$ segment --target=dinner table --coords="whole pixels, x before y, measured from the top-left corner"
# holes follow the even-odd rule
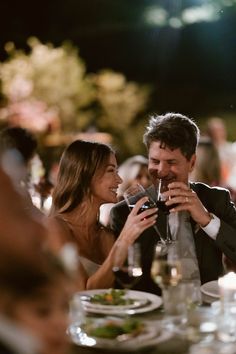
[[[190,330],[189,319],[194,317],[195,315],[200,313],[201,317],[200,322],[204,317],[204,315],[210,314],[210,318],[214,320],[214,314],[212,311],[211,301],[209,301],[209,297],[206,296],[207,301],[203,301],[199,306],[190,309],[188,312],[189,317],[187,322],[183,327],[178,330],[178,328],[173,330],[163,327],[163,324],[166,317],[166,312],[164,308],[162,300],[160,296],[160,302],[156,308],[152,308],[148,311],[136,311],[139,313],[135,313],[130,312],[130,316],[132,319],[136,319],[141,322],[148,322],[151,328],[160,328],[162,332],[158,332],[155,341],[148,341],[147,344],[143,343],[138,340],[132,339],[132,346],[125,347],[115,340],[113,340],[112,345],[97,346],[92,344],[91,346],[87,345],[76,344],[74,340],[71,341],[73,342],[72,349],[72,354],[97,354],[101,353],[114,354],[124,354],[126,353],[141,354],[145,353],[150,354],[192,354],[192,348],[202,341],[202,337],[197,335]],[[107,317],[106,314],[86,312],[83,308],[83,314],[84,318],[99,319]],[[215,334],[215,329],[210,334],[212,343],[216,343]],[[196,353],[201,354],[199,349]],[[216,354],[216,353],[208,351],[211,354]],[[216,297],[210,300],[216,300]],[[209,353],[203,351],[202,353]],[[123,317],[119,315],[118,317]]]

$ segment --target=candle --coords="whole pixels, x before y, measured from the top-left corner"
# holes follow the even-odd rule
[[[224,276],[218,279],[218,284],[221,290],[222,289],[228,289],[235,290],[236,292],[236,273],[232,272],[229,272]]]
[[[229,311],[232,313],[236,313],[236,273],[232,272],[229,272],[224,276],[218,279],[219,291],[220,292],[221,308],[223,312],[231,310]]]
[[[218,279],[219,291],[220,291],[221,313],[218,323],[218,337],[221,341],[226,342],[236,342],[236,273],[230,272],[224,276]]]

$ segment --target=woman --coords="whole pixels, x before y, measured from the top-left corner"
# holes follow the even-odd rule
[[[114,278],[112,269],[116,247],[118,247],[120,242],[126,245],[127,249],[145,229],[155,224],[157,209],[154,208],[138,214],[141,205],[148,199],[144,197],[140,200],[130,214],[124,227],[116,241],[110,230],[98,224],[100,204],[117,202],[117,190],[119,185],[122,181],[117,172],[117,163],[114,151],[107,145],[95,142],[76,140],[69,145],[64,152],[60,162],[57,180],[53,193],[53,208],[49,220],[50,242],[51,247],[57,252],[63,252],[63,248],[69,243],[73,243],[76,247],[79,257],[78,273],[79,273],[77,286],[79,290],[101,288],[107,288],[113,286]],[[124,260],[126,255],[124,252]]]

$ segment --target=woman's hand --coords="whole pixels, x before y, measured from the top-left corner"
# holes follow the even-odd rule
[[[133,243],[144,230],[152,226],[156,223],[157,214],[157,210],[158,210],[156,207],[148,209],[144,211],[140,212],[140,210],[142,206],[145,202],[148,202],[148,197],[143,197],[137,202],[132,210],[129,215],[123,228],[119,237],[120,240],[124,241],[129,245]]]

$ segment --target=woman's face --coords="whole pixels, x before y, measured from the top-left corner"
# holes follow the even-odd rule
[[[116,158],[112,152],[109,157],[108,161],[104,168],[97,173],[92,180],[91,189],[92,189],[93,197],[97,200],[100,205],[104,203],[117,203],[117,191],[118,187],[122,182],[122,180],[118,174],[117,170],[118,168]]]
[[[57,281],[57,283],[41,289],[37,296],[31,298],[33,299],[16,300],[14,311],[14,318],[19,324],[28,330],[38,338],[42,344],[42,347],[39,353],[42,354],[67,354],[70,346],[69,339],[66,332],[68,326],[69,298],[70,291],[66,280],[62,280],[59,285]]]

